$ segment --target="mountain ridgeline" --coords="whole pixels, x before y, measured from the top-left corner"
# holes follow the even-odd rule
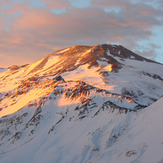
[[[159,115],[161,113],[160,106],[162,105],[163,87],[163,65],[154,61],[147,59],[136,54],[120,45],[110,45],[104,44],[93,46],[75,46],[57,51],[34,63],[20,67],[16,66],[10,66],[13,67],[0,73],[0,141],[0,162],[11,163],[14,159],[14,162],[45,162],[49,163],[56,162],[67,163],[78,162],[82,163],[97,162],[147,162],[149,158],[145,154],[150,155],[154,162],[159,161],[163,159],[161,154],[152,157],[151,151],[156,150],[163,150],[160,139],[153,140],[151,139],[139,141],[139,136],[156,130],[155,126],[149,130],[144,130],[149,119],[153,119],[152,114],[161,119]],[[130,145],[122,143],[128,141],[130,134],[133,140]],[[152,144],[155,140],[158,146],[153,147]],[[145,132],[136,135],[140,130]],[[156,106],[159,114],[155,113]],[[142,118],[147,115],[146,119]],[[139,123],[142,123],[142,127]]]

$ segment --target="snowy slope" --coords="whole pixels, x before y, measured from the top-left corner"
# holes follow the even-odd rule
[[[0,73],[0,162],[11,163],[16,162],[45,162],[50,163],[57,162],[66,163],[79,162],[84,163],[93,162],[117,162],[158,162],[162,160],[162,141],[163,133],[161,129],[162,120],[161,117],[163,102],[162,95],[163,97],[163,65],[139,56],[132,52],[121,46],[109,45],[86,46],[76,46],[57,51],[34,63],[13,69]],[[154,154],[153,151],[161,151]]]
[[[150,162],[148,163],[158,162],[163,159],[163,139],[162,124],[163,102],[163,98],[152,105],[138,112],[126,112],[117,108],[113,109],[109,104],[104,107],[103,105],[103,99],[99,99],[98,94],[92,104],[88,105],[84,113],[82,109],[82,104],[78,104],[74,102],[63,105],[59,105],[60,100],[58,96],[55,102],[53,100],[56,95],[52,94],[49,102],[45,103],[45,105],[36,109],[35,107],[25,108],[7,117],[1,118],[1,139],[0,158],[0,162],[10,163],[13,162],[25,162],[23,163],[34,162],[48,163],[57,162],[65,163],[80,162],[104,162],[115,163],[139,162],[143,163]]]
[[[124,135],[118,140],[112,149],[107,149],[101,154],[96,158],[92,161],[97,163],[99,162],[103,163],[108,162],[108,158],[111,162],[121,163],[119,162],[130,162],[151,163],[159,163],[163,162],[163,134],[162,130],[163,118],[162,119],[163,111],[163,96],[162,98],[152,105],[139,112],[138,113],[134,118],[133,122],[129,125],[128,129]],[[112,155],[113,151],[115,153]]]

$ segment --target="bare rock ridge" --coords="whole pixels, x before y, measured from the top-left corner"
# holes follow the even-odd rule
[[[49,70],[49,74],[53,74],[58,75],[67,71],[71,71],[77,68],[82,65],[87,64],[89,64],[89,69],[93,66],[97,67],[98,65],[99,67],[98,61],[104,61],[108,63],[113,65],[111,70],[117,72],[122,66],[121,62],[116,59],[117,57],[122,60],[129,59],[133,60],[150,62],[157,63],[157,62],[147,59],[136,54],[120,45],[112,45],[102,44],[104,45],[88,46],[75,46],[65,49],[57,51],[49,55],[40,61],[40,63],[35,67],[36,68],[31,70],[31,72],[36,72],[44,67],[49,59],[49,58],[56,57],[58,61],[54,62],[55,63],[50,65],[52,66],[47,67],[46,71]],[[47,71],[46,74],[42,74],[44,75],[48,74],[47,73]],[[55,71],[52,70],[55,69]]]
[[[122,46],[123,45],[112,45],[104,44],[102,45],[101,45],[104,50],[107,51],[109,50],[111,55],[116,56],[122,58],[127,59],[127,58],[135,60],[144,61],[158,63],[156,62],[151,60],[143,57],[139,55],[138,55]]]

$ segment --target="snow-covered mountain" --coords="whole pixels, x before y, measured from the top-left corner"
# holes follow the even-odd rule
[[[126,162],[163,162],[163,133],[161,129],[163,108],[163,98],[163,65],[142,57],[121,46],[104,44],[93,46],[76,46],[57,51],[34,63],[22,67],[12,66],[4,72],[0,73],[0,141],[0,162],[10,163],[11,162],[44,162],[49,163],[58,162],[65,163],[112,162]]]

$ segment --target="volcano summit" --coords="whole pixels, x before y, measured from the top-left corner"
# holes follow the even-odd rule
[[[121,46],[104,44],[93,46],[76,46],[65,49],[59,50],[34,63],[20,67],[12,68],[0,73],[0,141],[0,162],[10,163],[13,162],[33,162],[52,163],[56,162],[65,163],[87,163],[91,162],[104,163],[133,162],[148,163],[158,162],[163,160],[163,133],[161,128],[163,109],[163,65],[154,61],[144,58]]]

